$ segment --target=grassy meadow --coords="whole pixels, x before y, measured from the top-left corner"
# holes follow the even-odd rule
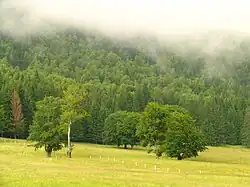
[[[34,151],[34,147],[28,147],[26,141],[17,141],[5,139],[0,139],[0,186],[7,187],[86,187],[98,186],[99,187],[124,187],[154,187],[158,186],[167,187],[250,187],[250,150],[239,147],[211,147],[205,152],[196,158],[180,161],[174,159],[164,158],[157,160],[153,154],[147,154],[145,150],[137,148],[133,150],[124,150],[109,146],[85,144],[75,144],[71,160],[65,157],[66,150],[64,150],[54,153],[52,158],[46,158],[43,150]]]

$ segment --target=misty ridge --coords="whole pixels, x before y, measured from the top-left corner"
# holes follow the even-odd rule
[[[243,0],[239,3],[236,1],[229,2],[225,1],[206,0],[201,2],[193,0],[187,2],[183,0],[173,1],[168,0],[163,2],[159,0],[153,1],[148,0],[146,1],[139,0],[135,2],[131,0],[122,1],[108,0],[104,1],[94,0],[55,0],[51,1],[47,0],[2,0],[0,3],[0,13],[1,31],[6,34],[17,39],[29,35],[52,35],[67,28],[75,28],[81,31],[95,32],[100,33],[116,41],[120,40],[124,41],[130,46],[134,46],[143,45],[145,52],[154,57],[158,55],[157,51],[159,47],[164,47],[171,51],[178,53],[178,55],[194,56],[205,59],[206,64],[209,68],[213,67],[213,70],[222,71],[223,65],[221,63],[227,59],[232,63],[236,63],[241,62],[245,55],[250,54],[250,51],[248,46],[250,30],[247,23],[250,16],[246,9],[248,2]]]

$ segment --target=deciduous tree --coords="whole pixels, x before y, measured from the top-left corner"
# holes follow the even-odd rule
[[[73,148],[71,142],[71,128],[72,122],[78,118],[85,117],[88,115],[84,108],[85,100],[85,92],[81,86],[82,85],[72,85],[68,87],[66,91],[64,91],[62,106],[62,110],[61,121],[68,129],[68,146],[67,157],[71,158],[72,150]]]
[[[171,157],[178,157],[181,153],[183,156],[183,158],[197,156],[199,151],[203,151],[207,148],[205,147],[206,143],[203,135],[195,126],[194,121],[185,109],[178,106],[172,105],[164,105],[154,102],[150,102],[146,107],[143,113],[143,117],[141,122],[137,129],[137,133],[142,141],[142,145],[150,147],[149,152],[154,151],[158,159],[164,153]]]
[[[140,114],[135,112],[119,111],[116,112],[111,114],[106,118],[104,128],[104,139],[105,143],[111,144],[115,144],[119,147],[120,145],[124,145],[124,148],[127,149],[127,145],[130,145],[132,149],[133,147],[138,141],[138,139],[136,135],[136,127],[140,120]]]
[[[57,151],[61,149],[64,145],[66,142],[66,137],[67,129],[64,124],[63,126],[61,123],[62,108],[61,107],[62,99],[50,96],[46,97],[42,100],[37,102],[36,105],[36,110],[34,118],[33,123],[30,127],[29,133],[30,132],[28,139],[34,141],[36,141],[35,148],[37,149],[43,147],[44,147],[48,157],[51,157],[52,151]]]
[[[203,151],[207,149],[206,145],[206,141],[204,135],[201,131],[196,128],[195,123],[191,116],[187,113],[183,113],[175,111],[176,112],[172,112],[170,117],[168,117],[166,122],[168,125],[165,148],[164,152],[169,156],[172,157],[177,157],[177,159],[180,155],[182,158],[187,158],[194,157],[198,156],[198,153]]]

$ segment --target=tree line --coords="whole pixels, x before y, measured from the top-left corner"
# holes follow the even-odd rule
[[[2,136],[7,137],[27,138],[31,136],[31,129],[42,122],[43,116],[39,122],[38,110],[44,102],[47,107],[43,108],[48,114],[57,107],[60,115],[60,123],[69,123],[71,117],[75,117],[83,112],[85,117],[73,119],[71,132],[73,141],[96,143],[101,144],[110,143],[120,145],[124,144],[134,146],[137,138],[150,144],[146,137],[129,132],[129,139],[122,137],[118,143],[113,141],[113,137],[109,136],[114,121],[120,118],[127,123],[118,123],[115,131],[127,132],[134,125],[129,122],[136,120],[138,114],[144,114],[150,102],[165,106],[177,106],[185,109],[193,120],[187,118],[187,126],[194,123],[196,129],[204,135],[208,145],[221,145],[225,144],[238,145],[249,145],[248,137],[249,133],[249,114],[250,60],[249,43],[244,42],[236,52],[225,52],[218,56],[220,69],[227,73],[211,75],[208,70],[206,58],[202,58],[195,53],[191,55],[182,55],[169,48],[158,45],[154,42],[156,52],[151,56],[147,51],[147,47],[152,41],[136,41],[138,45],[131,45],[130,42],[112,40],[98,34],[92,34],[71,29],[54,34],[41,36],[28,36],[19,40],[14,39],[2,33],[0,37],[0,98],[0,132]],[[74,102],[80,102],[78,110],[74,110]],[[47,124],[49,128],[55,124]],[[82,96],[82,101],[76,101]],[[80,89],[82,92],[73,92]],[[63,100],[60,106],[55,105],[61,102]],[[57,97],[58,101],[52,102]],[[215,68],[219,68],[217,63]]]

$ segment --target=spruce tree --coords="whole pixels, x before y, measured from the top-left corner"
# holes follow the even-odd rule
[[[22,129],[23,115],[22,110],[22,106],[20,98],[18,92],[14,89],[12,93],[11,100],[12,117],[11,130],[13,133],[16,140],[17,135]]]
[[[245,114],[244,121],[241,131],[241,141],[242,145],[246,147],[250,147],[250,107],[247,107]]]

